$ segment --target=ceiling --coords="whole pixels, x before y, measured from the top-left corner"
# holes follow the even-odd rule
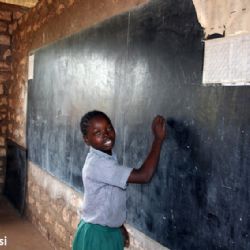
[[[0,0],[0,2],[9,4],[13,4],[25,7],[34,7],[39,0]]]

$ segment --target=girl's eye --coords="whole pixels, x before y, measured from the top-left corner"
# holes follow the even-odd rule
[[[100,136],[102,134],[100,132],[96,132],[95,135],[96,136]]]
[[[108,127],[107,130],[108,131],[112,131],[112,127]]]

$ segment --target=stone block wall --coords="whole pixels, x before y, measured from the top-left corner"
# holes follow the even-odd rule
[[[71,249],[71,246],[75,230],[79,222],[78,212],[81,206],[82,200],[82,195],[59,181],[47,173],[31,162],[28,163],[28,181],[27,185],[26,208],[25,214],[29,219],[38,229],[54,248],[58,250]]]
[[[5,169],[6,147],[5,140],[7,135],[8,121],[7,117],[8,113],[8,100],[9,88],[11,80],[11,74],[12,52],[12,41],[13,25],[23,14],[27,12],[27,9],[17,6],[0,3],[0,193],[2,193],[4,183]]]

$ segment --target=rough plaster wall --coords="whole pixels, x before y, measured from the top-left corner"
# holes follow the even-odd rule
[[[249,33],[250,31],[250,1],[248,0],[203,0],[193,0],[196,10],[199,21],[201,25],[205,30],[205,36],[211,35],[216,33],[228,36],[240,34]]]
[[[82,198],[80,193],[76,192],[47,173],[31,162],[28,163],[28,177],[26,203],[25,214],[29,219],[39,230],[54,248],[58,250],[65,249],[70,249],[72,242],[75,230],[79,222],[79,217],[77,212],[81,206]]]

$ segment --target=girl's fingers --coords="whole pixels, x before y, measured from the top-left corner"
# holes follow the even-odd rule
[[[152,125],[153,130],[156,129],[160,129],[165,131],[165,118],[163,116],[157,115],[154,119]]]
[[[164,117],[160,116],[156,117],[158,118],[158,123],[163,127],[165,125],[165,121]]]
[[[130,244],[128,238],[125,242],[125,247],[127,247],[128,248]]]

